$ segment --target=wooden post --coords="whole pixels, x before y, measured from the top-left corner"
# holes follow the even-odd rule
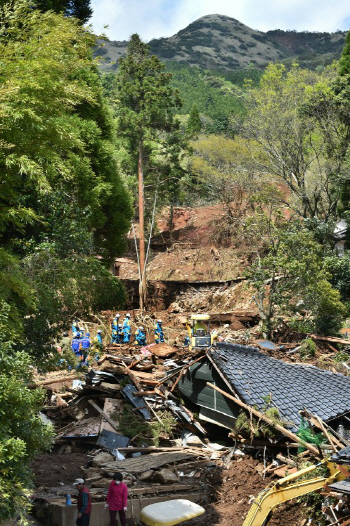
[[[320,452],[312,445],[307,443],[302,440],[296,435],[283,427],[281,425],[277,424],[263,414],[252,407],[247,405],[240,400],[227,393],[211,383],[207,382],[207,385],[233,401],[238,405],[242,407],[270,425],[278,430],[289,438],[299,443],[304,447],[310,450],[315,456],[320,456]]]

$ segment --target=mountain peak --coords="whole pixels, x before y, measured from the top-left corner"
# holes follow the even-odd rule
[[[296,61],[312,68],[321,65],[329,64],[335,59],[339,58],[345,42],[345,32],[331,33],[322,33],[286,31],[279,30],[264,32],[252,29],[236,19],[220,14],[210,14],[199,18],[171,37],[151,40],[149,44],[152,52],[164,61],[171,60],[185,65],[196,66],[203,69],[226,71],[249,68],[263,68],[269,63],[279,61]],[[103,48],[96,52],[97,55],[103,55],[105,64],[101,64],[102,69],[116,69],[118,59],[125,54],[126,42],[106,42]]]

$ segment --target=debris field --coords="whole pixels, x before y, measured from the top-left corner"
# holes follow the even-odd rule
[[[44,388],[47,393],[47,402],[41,416],[55,425],[55,442],[51,452],[37,457],[32,466],[35,477],[35,486],[33,490],[34,512],[41,523],[50,524],[50,504],[64,501],[67,494],[74,494],[72,483],[76,477],[83,477],[91,493],[93,502],[104,502],[112,476],[117,471],[122,472],[129,491],[128,525],[135,524],[136,518],[132,503],[137,500],[146,503],[148,498],[188,498],[203,505],[207,514],[185,523],[200,526],[210,524],[221,526],[242,524],[254,497],[270,483],[349,445],[347,434],[341,435],[332,421],[327,422],[309,405],[300,407],[305,425],[322,435],[322,443],[316,446],[298,437],[296,424],[285,419],[269,419],[264,411],[263,403],[259,403],[253,381],[243,367],[244,359],[273,360],[274,367],[295,367],[296,354],[290,353],[299,343],[272,344],[260,339],[246,346],[246,331],[241,329],[228,335],[226,341],[209,349],[193,349],[166,343],[138,348],[132,345],[107,345],[104,354],[85,372],[56,371],[46,374],[43,380],[38,374],[31,388]],[[201,408],[191,396],[184,395],[183,386],[206,363],[221,374],[223,394],[217,393],[230,404],[235,418],[241,410],[248,415],[248,429],[229,426],[212,418],[200,418]],[[279,507],[273,515],[271,525],[300,526],[308,515],[307,509],[294,500]],[[350,379],[336,372],[322,371],[311,365],[320,374],[347,383]],[[259,434],[255,432],[262,420],[273,433]],[[279,406],[283,417],[283,407],[276,390],[269,401]],[[350,409],[350,401],[343,397],[343,415]],[[206,388],[213,394],[215,389],[206,380]],[[244,395],[244,384],[247,393],[255,393],[254,398]],[[301,364],[307,375],[310,365]],[[222,327],[221,333],[228,334],[229,327]],[[237,374],[241,375],[240,383],[234,380]],[[230,355],[235,366],[229,367]],[[259,373],[255,371],[256,379],[259,384]],[[261,400],[266,395],[261,388]],[[274,354],[283,360],[272,358]],[[298,454],[300,446],[305,450]]]

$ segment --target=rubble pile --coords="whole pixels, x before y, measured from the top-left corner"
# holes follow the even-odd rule
[[[93,366],[83,372],[55,371],[28,387],[47,390],[47,403],[40,416],[55,426],[55,441],[52,453],[39,456],[33,464],[36,481],[34,509],[39,520],[50,522],[51,504],[65,503],[66,495],[72,492],[72,481],[78,477],[84,478],[95,504],[105,502],[109,484],[115,472],[121,472],[128,487],[131,506],[128,517],[137,518],[137,511],[153,499],[187,498],[207,506],[208,515],[194,523],[198,526],[210,522],[224,526],[230,521],[241,523],[253,497],[270,482],[299,470],[305,461],[313,464],[350,444],[349,440],[328,425],[321,411],[328,405],[324,403],[313,413],[305,409],[312,406],[312,399],[306,404],[306,386],[301,387],[303,418],[308,429],[316,429],[322,441],[316,444],[291,431],[291,417],[285,421],[268,418],[258,400],[263,388],[262,378],[267,382],[267,393],[272,392],[272,376],[277,380],[271,402],[285,411],[297,405],[297,382],[292,379],[297,366],[285,362],[297,344],[275,344],[266,340],[255,340],[255,348],[220,342],[210,349],[175,347],[166,343],[136,347],[132,345],[108,344],[102,356],[96,357]],[[213,412],[203,427],[196,412],[200,406],[199,393],[206,395],[204,389],[209,390],[217,408],[220,394],[247,412],[248,431],[224,427],[225,445],[218,443],[220,432],[213,431]],[[255,330],[258,318],[254,311],[237,310],[210,314],[211,322],[218,327],[219,336],[226,333],[225,341],[244,341],[244,334]],[[253,435],[263,421],[278,432],[272,438]],[[345,376],[319,372],[325,382],[346,382]],[[282,390],[285,394],[288,381],[290,398],[279,401],[282,370],[286,376]],[[284,351],[284,361],[270,360],[269,355]],[[184,394],[185,402],[180,397],[185,391],[190,381],[194,400]],[[219,378],[208,380],[206,375],[216,372],[225,383],[219,388]],[[186,319],[180,315],[177,319],[177,329],[184,326]],[[302,366],[305,375],[316,375],[316,370]],[[251,489],[247,489],[245,473],[250,473]],[[307,450],[297,456],[297,450],[301,445]],[[286,518],[293,503],[284,510]],[[231,394],[235,392],[240,393],[240,400]],[[233,330],[240,323],[244,329]],[[231,381],[233,390],[229,393]],[[287,518],[285,523],[292,524]]]
[[[242,291],[247,287],[246,281],[244,277],[237,277],[231,282],[227,282],[220,286],[213,287],[205,286],[199,288],[189,287],[187,291],[181,291],[175,301],[170,305],[168,309],[170,313],[199,312],[203,311],[224,312],[236,309],[243,309],[247,311],[255,310],[255,306],[250,297],[246,298]]]
[[[48,504],[63,501],[66,495],[72,492],[72,481],[77,477],[83,477],[90,490],[94,502],[105,502],[108,486],[115,472],[122,472],[131,500],[156,497],[190,498],[196,502],[208,502],[213,499],[215,493],[211,480],[215,473],[220,472],[232,448],[210,443],[206,436],[206,431],[193,415],[174,394],[174,386],[181,372],[203,355],[203,351],[178,350],[164,343],[141,348],[135,355],[135,348],[115,345],[109,345],[107,351],[85,375],[81,373],[52,373],[49,378],[30,387],[44,387],[47,391],[47,404],[43,410],[42,417],[52,422],[56,429],[55,443],[52,453],[38,457],[33,467],[36,475],[35,508],[39,518],[47,518],[50,511]]]

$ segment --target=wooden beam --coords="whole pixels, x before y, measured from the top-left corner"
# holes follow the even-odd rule
[[[311,334],[309,337],[314,340],[324,341],[328,342],[341,344],[348,345],[350,344],[350,340],[348,339],[344,339],[333,337],[328,337],[315,335]]]

